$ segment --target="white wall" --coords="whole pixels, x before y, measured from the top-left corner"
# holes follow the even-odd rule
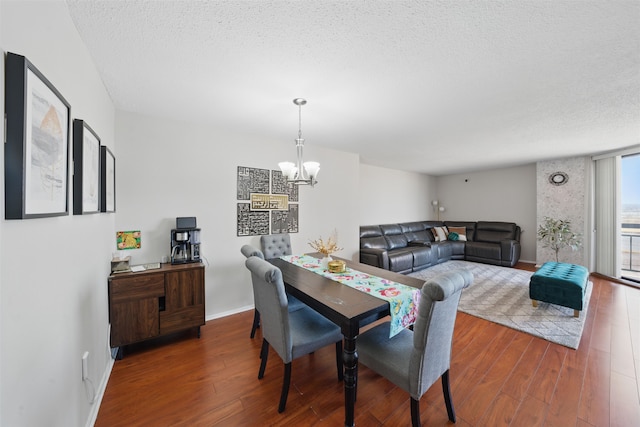
[[[436,182],[435,178],[428,175],[394,170],[370,165],[360,164],[359,218],[360,225],[369,225],[426,220],[433,217],[430,201],[435,197],[436,191],[435,186]]]
[[[521,243],[521,261],[535,262],[536,256],[536,164],[530,164],[521,166],[478,172],[441,176],[436,178],[437,192],[437,198],[445,210],[440,216],[440,220],[477,221],[503,221],[514,222],[522,228]]]
[[[202,254],[210,262],[205,275],[207,319],[249,308],[254,303],[249,278],[240,249],[243,244],[250,243],[259,247],[259,237],[237,237],[236,222],[236,179],[238,166],[276,170],[278,162],[295,157],[295,144],[290,141],[275,140],[269,135],[243,134],[241,129],[229,130],[148,117],[132,113],[118,112],[116,122],[118,145],[117,168],[117,205],[116,226],[118,230],[142,230],[142,249],[129,251],[134,264],[160,260],[161,256],[169,254],[170,234],[177,216],[195,216],[201,232]],[[311,252],[308,240],[328,236],[336,228],[340,247],[345,248],[336,255],[351,258],[358,255],[359,198],[350,196],[358,193],[359,173],[359,159],[356,155],[325,150],[306,144],[304,158],[321,162],[320,183],[313,187],[300,186],[299,217],[299,233],[291,233],[294,251]]]
[[[109,260],[114,242],[114,214],[91,215],[22,220],[0,220],[0,288],[1,396],[0,426],[84,426],[97,410],[97,405],[91,405],[81,378],[81,357],[84,351],[89,351],[89,377],[96,386],[101,385],[110,362],[107,346],[107,276],[109,272]],[[102,139],[102,143],[114,148],[114,108],[86,50],[79,38],[63,1],[17,2],[2,0],[0,4],[0,49],[24,55],[51,81],[71,105],[71,117],[85,119]],[[2,85],[4,89],[4,59],[2,60]],[[4,165],[3,149],[0,156]],[[3,120],[0,127],[4,135]],[[72,212],[71,199],[68,210]]]

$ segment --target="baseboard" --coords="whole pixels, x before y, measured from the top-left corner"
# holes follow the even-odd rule
[[[241,307],[236,309],[219,313],[209,316],[207,316],[205,320],[207,321],[225,317],[228,316],[240,313],[245,311],[252,310],[254,309],[254,305],[249,305],[247,306]]]
[[[606,275],[596,272],[592,272],[591,275],[603,279],[613,282],[629,286],[631,287],[640,288],[640,283],[634,281],[621,278],[614,277]]]
[[[97,421],[97,417],[101,404],[103,398],[105,393],[109,378],[113,368],[115,360],[111,356],[108,361],[107,366],[104,373],[100,383],[100,386],[97,392],[96,397],[91,410],[88,417],[86,427],[93,427]]]

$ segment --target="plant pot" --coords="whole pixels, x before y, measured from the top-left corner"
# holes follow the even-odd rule
[[[329,254],[321,259],[321,265],[324,270],[327,270],[328,268],[328,263],[333,260]]]

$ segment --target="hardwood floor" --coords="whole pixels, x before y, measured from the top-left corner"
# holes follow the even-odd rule
[[[640,426],[640,289],[592,276],[594,286],[583,335],[577,351],[462,313],[458,313],[454,337],[451,372],[452,392],[458,426]],[[335,348],[330,346],[293,362],[292,381],[286,411],[278,415],[277,408],[283,373],[282,360],[271,350],[264,379],[257,380],[261,336],[259,331],[253,340],[249,338],[253,314],[249,311],[209,322],[202,328],[200,340],[191,332],[136,346],[114,365],[95,426],[341,426],[344,422],[344,394],[335,372]],[[362,365],[359,369],[358,398],[356,405],[356,426],[410,426],[410,396]],[[440,385],[438,381],[421,399],[422,424],[431,426],[449,425]],[[519,268],[532,269],[522,263]]]

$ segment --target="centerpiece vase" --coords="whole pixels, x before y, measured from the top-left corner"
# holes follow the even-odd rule
[[[321,265],[324,270],[328,269],[328,263],[333,260],[329,254],[323,254],[325,255],[321,260]]]

